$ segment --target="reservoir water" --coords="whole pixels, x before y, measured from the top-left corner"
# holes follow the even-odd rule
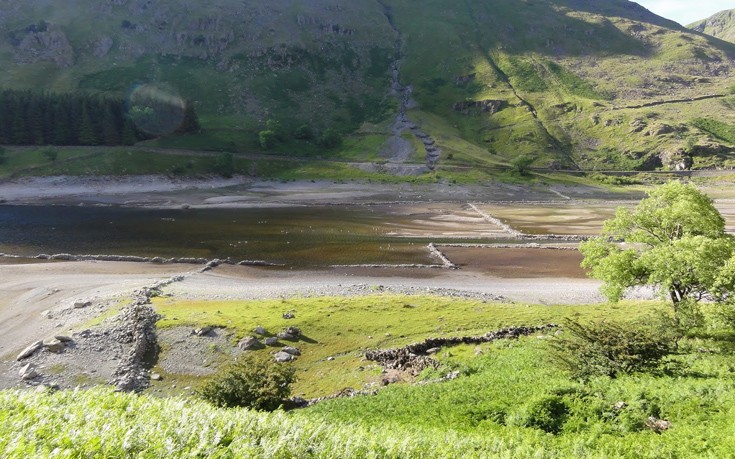
[[[30,257],[40,254],[68,253],[78,255],[88,254],[215,258],[239,260],[260,260],[297,267],[360,264],[401,264],[408,263],[437,264],[425,246],[430,242],[455,241],[470,242],[487,242],[492,229],[487,229],[484,222],[462,220],[462,209],[435,208],[431,209],[384,206],[328,206],[222,209],[156,209],[113,207],[55,206],[7,206],[0,206],[0,252]]]

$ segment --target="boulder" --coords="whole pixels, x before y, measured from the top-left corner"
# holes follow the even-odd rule
[[[671,422],[667,420],[659,419],[653,416],[651,416],[646,420],[645,425],[650,429],[656,433],[661,433],[667,430],[671,427]]]
[[[284,329],[284,332],[298,338],[302,334],[300,329],[296,327],[291,326]]]
[[[19,370],[19,375],[22,380],[30,380],[36,378],[40,374],[36,371],[36,367],[32,364],[28,363]]]
[[[675,132],[675,128],[669,125],[665,124],[660,124],[652,127],[647,133],[647,135],[656,137],[659,136],[670,133]]]
[[[258,334],[262,336],[265,336],[269,334],[263,327],[259,325],[254,330],[253,329],[254,333]]]
[[[258,339],[252,336],[248,336],[239,341],[237,346],[241,350],[245,351],[258,349],[262,347],[262,345]]]
[[[278,338],[276,337],[266,337],[264,341],[265,345],[269,346],[273,346],[277,344],[278,342]]]
[[[73,339],[71,337],[63,335],[57,335],[53,337],[55,338],[55,339],[64,343],[72,343],[73,341]]]
[[[281,332],[277,334],[277,338],[279,339],[288,340],[296,340],[296,337],[293,335],[285,332]]]
[[[37,341],[25,348],[15,359],[19,361],[29,357],[33,355],[37,351],[43,347],[43,341]]]
[[[150,375],[150,379],[155,381],[159,381],[163,379],[161,375],[157,373],[153,373]]]
[[[283,319],[293,319],[295,318],[295,314],[292,312],[287,312],[282,315]]]
[[[287,362],[292,361],[296,359],[296,356],[289,353],[283,351],[279,351],[279,352],[275,354],[275,360],[278,362]]]
[[[441,349],[440,347],[435,347],[425,350],[426,354],[430,355],[438,353]]]
[[[281,349],[281,352],[285,352],[292,355],[296,356],[300,356],[301,354],[299,349],[290,346],[286,346]]]
[[[214,327],[210,326],[204,326],[206,327],[197,328],[193,330],[194,335],[199,336],[206,336],[210,334],[214,329]]]
[[[92,302],[88,300],[76,300],[73,305],[75,309],[80,309],[85,308],[89,306],[91,306]]]
[[[66,343],[59,340],[55,338],[51,338],[43,341],[43,347],[51,352],[58,353],[62,352],[66,348]]]

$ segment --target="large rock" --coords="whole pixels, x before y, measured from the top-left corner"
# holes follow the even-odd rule
[[[279,351],[279,352],[275,354],[275,360],[278,362],[287,362],[292,361],[296,359],[296,356],[284,351]]]
[[[66,347],[66,343],[59,340],[55,338],[51,338],[43,341],[43,347],[51,352],[58,353],[62,352]]]
[[[261,335],[261,336],[265,336],[269,334],[263,327],[259,325],[254,329],[254,333]]]
[[[252,350],[258,349],[262,347],[262,345],[258,339],[251,336],[249,336],[244,338],[238,342],[238,348],[243,351]]]
[[[206,336],[210,334],[214,329],[214,327],[210,326],[206,326],[199,328],[195,328],[193,331],[194,335],[199,336]]]
[[[285,352],[291,355],[296,356],[300,356],[301,354],[300,350],[296,348],[290,346],[286,346],[281,349],[281,352]]]
[[[73,305],[75,309],[80,309],[85,308],[91,306],[92,302],[88,300],[76,300]]]
[[[19,370],[19,375],[22,380],[30,380],[36,378],[40,374],[36,371],[36,367],[32,364],[28,363]]]
[[[264,341],[265,345],[269,346],[273,346],[277,345],[278,341],[278,338],[276,337],[266,337]]]
[[[29,357],[33,355],[37,351],[43,347],[43,341],[36,341],[24,349],[15,359],[19,361]]]

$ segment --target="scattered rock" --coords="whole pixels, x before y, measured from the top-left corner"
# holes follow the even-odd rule
[[[296,348],[290,346],[286,346],[281,349],[281,352],[285,352],[292,355],[296,356],[300,356],[301,354],[300,350]]]
[[[194,335],[199,336],[206,336],[210,334],[214,329],[214,327],[210,326],[204,326],[206,327],[197,328],[193,330]]]
[[[435,347],[428,349],[425,351],[427,355],[432,355],[437,353],[442,349],[439,347]]]
[[[283,331],[285,332],[296,337],[300,337],[302,333],[300,329],[296,327],[294,327],[290,326],[292,327],[288,327]]]
[[[296,338],[295,336],[285,332],[281,332],[277,334],[277,338],[279,339],[288,340],[296,340]]]
[[[161,374],[156,373],[152,373],[150,377],[150,379],[155,381],[159,381],[163,379]]]
[[[256,333],[262,336],[265,336],[269,334],[263,327],[259,325],[254,329],[254,333]]]
[[[666,420],[658,419],[652,415],[646,420],[645,425],[653,431],[659,434],[667,430],[671,427],[671,422]]]
[[[276,337],[266,337],[264,341],[265,345],[269,346],[273,346],[277,344],[278,342],[278,338]]]
[[[239,341],[237,346],[241,350],[245,351],[258,349],[262,347],[262,345],[258,339],[252,336],[248,336]]]
[[[401,379],[399,372],[391,371],[386,373],[386,375],[381,378],[381,384],[382,386],[386,386],[392,384],[402,381],[402,377]]]
[[[335,359],[335,357],[331,356],[330,356],[325,359],[328,361],[334,361]]]
[[[292,312],[287,312],[282,315],[282,317],[285,319],[293,319],[295,318],[295,314]]]
[[[55,338],[50,338],[42,342],[45,349],[51,352],[57,353],[61,353],[66,347],[66,343],[59,340]]]
[[[32,364],[28,363],[20,369],[19,374],[22,380],[30,380],[36,378],[40,374],[36,371],[36,367]]]
[[[275,360],[278,362],[285,362],[292,361],[296,359],[296,356],[289,353],[283,351],[279,351],[279,352],[275,354]]]
[[[453,371],[449,373],[445,376],[446,381],[447,380],[453,380],[459,377],[460,376],[460,372],[458,371]]]
[[[74,341],[71,337],[63,335],[58,335],[54,336],[55,339],[64,343],[71,343]]]
[[[25,348],[15,359],[19,361],[31,356],[43,346],[43,341],[37,341]]]
[[[73,305],[75,309],[80,309],[85,308],[91,306],[92,302],[88,300],[76,300]]]
[[[613,410],[615,411],[619,411],[623,409],[627,406],[627,403],[623,401],[619,401],[613,405]]]
[[[660,124],[651,128],[647,133],[647,135],[656,137],[659,136],[670,133],[675,132],[674,127],[666,124]]]

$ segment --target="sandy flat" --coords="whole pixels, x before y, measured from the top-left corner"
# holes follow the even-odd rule
[[[62,334],[101,313],[115,300],[127,297],[135,290],[194,268],[190,265],[160,265],[136,263],[104,262],[59,262],[55,263],[9,264],[0,265],[0,353],[0,357],[6,359],[14,356],[28,344],[55,334]],[[76,300],[90,300],[94,304],[88,308],[74,311],[73,305]],[[49,312],[42,317],[43,311]]]

